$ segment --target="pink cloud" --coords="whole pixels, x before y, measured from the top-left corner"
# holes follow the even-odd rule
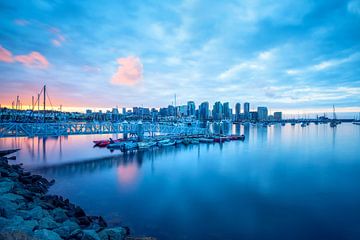
[[[53,36],[54,34],[54,37],[51,41],[54,46],[59,47],[61,46],[63,42],[65,42],[66,39],[65,38],[61,33],[60,29],[59,29],[55,27],[49,27],[48,30]]]
[[[117,72],[114,74],[111,80],[111,83],[117,85],[123,85],[132,86],[136,85],[141,82],[142,78],[143,68],[143,66],[139,58],[134,56],[130,56],[128,57],[123,58],[119,58],[118,57],[117,62],[120,66],[118,66]]]
[[[32,67],[43,68],[47,68],[49,64],[47,60],[43,55],[38,52],[31,52],[30,54],[26,55],[19,55],[14,57],[15,61],[19,62],[27,66]]]
[[[9,63],[14,61],[13,57],[11,52],[7,50],[0,45],[0,61],[4,62],[8,62]]]

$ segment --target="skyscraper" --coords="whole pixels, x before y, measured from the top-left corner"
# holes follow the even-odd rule
[[[238,121],[240,120],[241,104],[240,103],[236,103],[235,108],[235,120]]]
[[[223,118],[226,119],[231,119],[231,114],[229,102],[225,102],[223,105]]]
[[[219,100],[217,103],[216,101],[213,107],[212,115],[214,120],[217,121],[218,121],[222,120],[223,116],[223,106]]]
[[[188,116],[194,116],[195,114],[195,105],[194,101],[188,101],[187,104],[187,108]]]
[[[267,107],[259,107],[257,108],[258,116],[258,120],[261,121],[266,121],[268,118],[268,111]]]
[[[209,103],[207,102],[203,102],[199,107],[199,117],[201,121],[205,121],[209,119]]]
[[[250,116],[250,103],[246,102],[244,104],[244,119],[249,120]]]

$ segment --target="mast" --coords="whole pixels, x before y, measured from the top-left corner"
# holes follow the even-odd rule
[[[46,112],[45,114],[46,104],[46,85],[44,85],[43,90],[44,90],[43,93],[43,99],[44,97],[43,102],[43,108],[44,112],[43,114],[43,118],[44,124],[46,120],[45,119],[46,115],[45,117]]]

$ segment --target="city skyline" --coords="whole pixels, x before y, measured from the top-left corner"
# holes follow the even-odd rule
[[[290,114],[330,112],[334,103],[338,112],[360,112],[360,83],[359,74],[360,52],[359,45],[360,1],[306,1],[294,3],[290,1],[268,4],[262,1],[249,1],[206,4],[202,1],[193,1],[144,4],[136,1],[125,3],[110,1],[102,5],[91,0],[85,4],[80,2],[52,2],[38,1],[1,2],[0,9],[3,19],[0,25],[0,55],[1,87],[0,104],[9,107],[18,94],[25,105],[31,105],[31,99],[45,83],[55,106],[62,105],[64,110],[109,109],[116,106],[129,108],[133,106],[156,107],[166,106],[172,103],[176,93],[178,105],[186,104],[189,99],[195,101],[197,107],[202,102],[209,101],[211,107],[216,101],[230,102],[233,109],[236,102],[250,102],[252,106],[266,105],[270,109]]]

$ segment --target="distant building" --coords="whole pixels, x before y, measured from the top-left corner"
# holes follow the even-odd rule
[[[258,120],[260,121],[264,121],[268,120],[268,111],[267,107],[258,107],[257,110],[258,116]]]
[[[231,119],[232,112],[231,111],[230,107],[229,102],[225,102],[223,105],[223,118],[226,119]]]
[[[274,112],[274,120],[277,121],[281,121],[282,119],[282,112]]]
[[[214,102],[216,103],[214,104],[212,112],[213,120],[218,121],[222,120],[223,116],[223,106],[219,100],[218,102]]]
[[[187,104],[187,115],[190,116],[194,116],[195,114],[195,107],[196,109],[194,101],[188,101]]]
[[[118,108],[112,108],[112,114],[119,114]]]
[[[240,103],[236,103],[235,108],[235,121],[239,121],[240,119],[241,108],[241,104]]]
[[[244,104],[244,118],[245,120],[249,120],[250,118],[250,103],[246,102]]]
[[[164,117],[168,116],[168,108],[160,108],[159,113],[161,117]]]
[[[122,109],[122,114],[125,115],[126,115],[126,108],[124,106]]]
[[[175,116],[176,112],[176,108],[172,105],[169,105],[168,108],[168,116]]]
[[[188,115],[188,107],[187,105],[184,105],[176,107],[178,108],[178,112],[177,110],[179,116],[183,117]]]
[[[87,115],[91,115],[92,114],[92,110],[88,109],[87,108],[86,113]]]
[[[199,107],[199,118],[201,121],[205,121],[209,119],[209,103],[207,102],[203,102]]]
[[[250,111],[248,116],[250,116],[246,119],[249,120],[255,121],[258,120],[258,112],[254,111]]]

